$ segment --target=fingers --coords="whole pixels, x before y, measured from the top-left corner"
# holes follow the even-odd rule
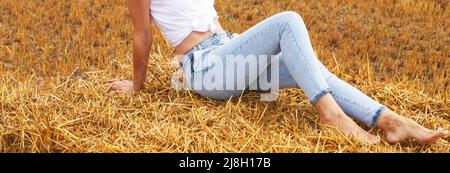
[[[122,92],[119,88],[119,90],[114,90],[114,93],[117,94],[122,94]]]
[[[109,83],[103,86],[106,88],[107,92],[111,91],[112,87],[113,87],[113,83]]]
[[[110,88],[119,84],[120,84],[120,81],[111,81],[113,82],[109,82],[103,86],[106,88]]]
[[[123,94],[124,92],[124,90],[123,89],[116,86],[114,86],[110,89],[116,94]]]
[[[109,83],[104,86],[106,88],[107,92],[114,91],[115,93],[122,88],[120,84],[120,82],[116,82],[118,81],[110,83]]]
[[[103,85],[107,88],[115,89],[116,88],[124,86],[122,85],[124,84],[120,81],[114,81],[116,82],[112,82],[105,85]]]
[[[113,91],[114,93],[119,94],[123,94],[131,92],[126,88],[116,84],[113,85],[112,84],[108,91],[109,92]]]
[[[115,81],[117,82],[112,82],[105,85],[104,87],[106,88],[107,92],[110,92],[112,90],[117,90],[120,86],[119,82]]]
[[[117,94],[126,94],[131,93],[129,94],[133,93],[133,90],[123,89],[124,88],[120,88],[116,90],[113,91]]]
[[[133,93],[132,85],[131,82],[127,81],[116,81],[104,85],[105,89],[106,87],[107,92],[111,92],[112,91],[117,94],[120,94]]]

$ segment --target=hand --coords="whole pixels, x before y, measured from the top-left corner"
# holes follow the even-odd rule
[[[106,85],[107,91],[114,91],[115,93],[124,94],[130,93],[134,93],[136,91],[133,88],[133,82],[128,80],[123,80],[125,81],[117,81],[110,83]]]

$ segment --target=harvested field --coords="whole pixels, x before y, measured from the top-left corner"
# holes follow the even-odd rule
[[[149,67],[153,74],[148,75],[145,91],[135,95],[119,95],[106,92],[103,86],[113,80],[130,79],[132,75],[131,54],[132,26],[124,0],[72,0],[68,1],[52,0],[0,0],[0,152],[450,152],[450,138],[438,140],[436,144],[423,146],[410,141],[395,145],[388,145],[385,141],[377,145],[368,145],[346,137],[332,129],[321,129],[316,125],[318,112],[311,106],[302,92],[296,89],[283,90],[276,102],[260,102],[258,94],[252,93],[243,96],[239,99],[222,102],[206,99],[187,91],[175,91],[171,86],[173,50],[156,29]],[[450,3],[445,0],[377,0],[371,1],[349,0],[245,0],[215,0],[223,27],[232,32],[242,32],[258,22],[281,11],[292,10],[301,14],[307,25],[318,57],[331,71],[391,109],[418,122],[428,128],[450,128]],[[379,130],[373,129],[371,133],[384,136]]]

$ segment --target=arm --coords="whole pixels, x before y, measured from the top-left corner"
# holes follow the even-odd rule
[[[114,90],[118,93],[125,93],[142,90],[146,78],[147,70],[147,65],[152,42],[153,38],[151,27],[150,14],[150,0],[127,0],[128,9],[133,23],[134,28],[133,41],[133,74],[134,76],[133,81],[120,81],[109,84],[110,89]]]
[[[150,51],[153,37],[152,32],[150,25],[150,14],[149,10],[150,0],[128,0],[127,2],[134,28],[133,45],[133,69],[134,73],[133,88],[136,91],[142,89],[145,81],[147,70],[147,65]]]

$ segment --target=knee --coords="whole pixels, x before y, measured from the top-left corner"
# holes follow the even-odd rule
[[[297,23],[299,22],[303,23],[303,20],[300,14],[296,12],[292,11],[285,11],[278,14],[281,16],[282,16],[282,18],[288,22],[292,22]]]

